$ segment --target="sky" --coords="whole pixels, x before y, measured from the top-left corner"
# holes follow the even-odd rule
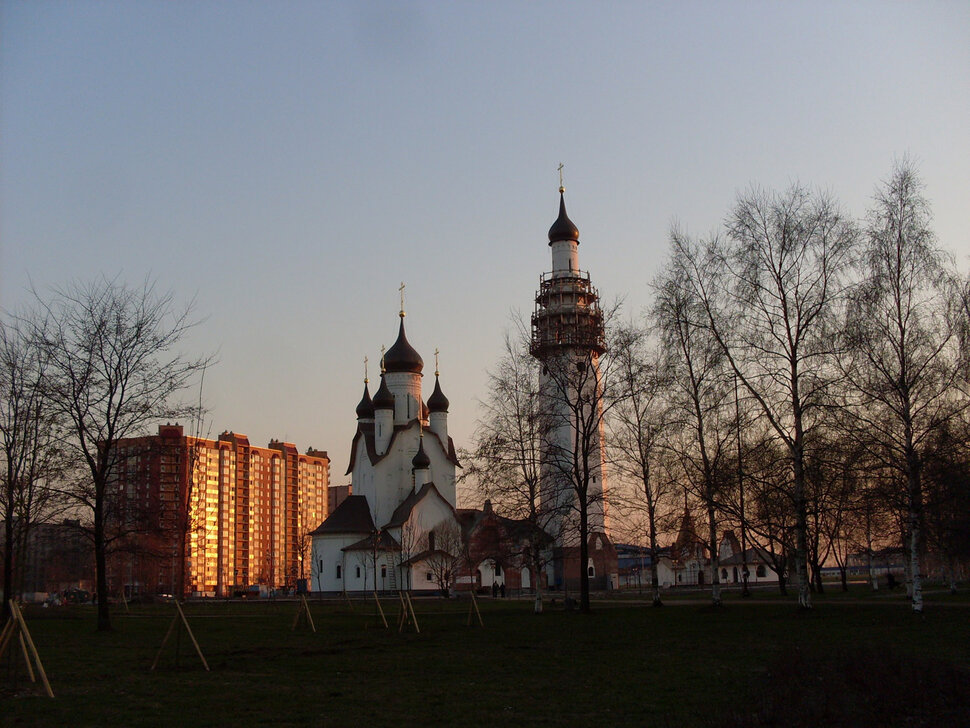
[[[753,185],[781,191],[796,181],[832,193],[852,217],[863,217],[877,185],[904,154],[916,161],[932,205],[937,236],[965,273],[970,267],[970,2],[323,2],[1,1],[0,6],[0,309],[18,310],[38,291],[106,275],[139,286],[148,275],[183,304],[193,300],[198,323],[184,343],[186,353],[217,355],[204,383],[209,436],[234,429],[261,446],[274,437],[330,452],[333,485],[344,483],[367,355],[373,385],[382,345],[391,346],[397,334],[400,284],[406,283],[407,336],[425,359],[425,397],[433,389],[434,349],[440,349],[441,386],[450,400],[450,433],[459,447],[468,445],[512,316],[530,313],[540,274],[552,267],[546,232],[558,214],[558,165],[563,162],[568,214],[580,231],[579,258],[606,302],[622,300],[626,315],[637,318],[650,303],[650,284],[665,260],[672,224],[701,235],[716,229],[738,195]]]

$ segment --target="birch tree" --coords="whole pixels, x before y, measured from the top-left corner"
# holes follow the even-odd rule
[[[870,433],[865,440],[874,456],[898,473],[903,487],[912,610],[920,614],[923,608],[920,552],[923,546],[924,492],[922,474],[925,452],[931,436],[967,406],[967,395],[962,377],[966,365],[961,359],[959,327],[967,324],[954,316],[960,297],[946,254],[938,247],[931,226],[931,214],[918,174],[909,160],[896,164],[888,180],[877,189],[873,206],[868,215],[864,247],[859,263],[859,282],[854,289],[845,327],[847,350],[843,368],[852,388],[849,411],[856,418],[856,429]]]
[[[662,332],[662,343],[667,354],[666,367],[671,377],[670,395],[676,412],[667,421],[674,431],[667,444],[676,451],[685,478],[684,485],[704,503],[707,520],[707,547],[710,555],[712,603],[721,606],[719,555],[717,532],[720,491],[724,484],[723,470],[728,452],[728,441],[733,431],[728,419],[729,394],[724,355],[717,340],[706,325],[705,309],[690,279],[691,274],[700,270],[691,266],[699,257],[699,248],[682,233],[676,230],[672,232],[673,253],[667,267],[655,284],[656,296],[654,315]]]
[[[45,318],[32,327],[32,339],[48,361],[47,381],[53,400],[71,435],[65,441],[89,476],[71,493],[78,502],[91,511],[96,573],[98,631],[111,629],[108,605],[107,552],[108,505],[111,498],[112,472],[119,462],[118,441],[144,434],[149,426],[161,420],[180,418],[192,410],[172,400],[208,362],[205,358],[190,358],[176,351],[193,324],[190,307],[176,308],[172,293],[160,293],[149,279],[141,287],[130,287],[117,280],[102,279],[89,283],[76,282],[54,291],[48,300],[34,293]]]
[[[558,506],[562,499],[544,497],[540,490],[541,450],[548,419],[541,409],[539,382],[540,364],[528,352],[528,339],[521,324],[512,332],[506,332],[503,355],[493,369],[488,372],[488,395],[481,403],[483,410],[472,439],[472,448],[461,457],[466,463],[462,479],[476,482],[479,492],[508,517],[526,521],[529,529],[527,558],[535,587],[534,612],[539,615],[543,610],[541,577],[548,560],[550,538],[556,538],[561,515]]]
[[[837,376],[834,364],[837,322],[844,291],[844,274],[857,238],[855,229],[831,198],[796,185],[781,194],[754,189],[739,197],[726,222],[727,239],[715,238],[707,245],[684,256],[690,269],[687,277],[705,312],[704,327],[712,333],[743,388],[750,394],[786,452],[790,470],[795,528],[795,567],[800,607],[812,607],[806,561],[808,524],[805,447],[806,437],[819,422]]]
[[[662,606],[658,573],[659,533],[660,525],[668,514],[665,509],[671,489],[671,482],[657,473],[655,466],[660,456],[667,402],[663,394],[671,382],[657,342],[650,339],[648,332],[631,324],[621,329],[617,337],[625,342],[617,352],[617,375],[627,396],[616,407],[610,420],[609,447],[613,454],[611,460],[616,473],[635,484],[635,493],[628,501],[634,509],[644,513],[647,539],[650,557],[652,606]]]

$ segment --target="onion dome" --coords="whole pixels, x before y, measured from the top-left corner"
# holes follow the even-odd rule
[[[374,418],[374,405],[369,394],[367,383],[365,381],[365,386],[362,398],[356,409],[357,418],[361,419]]]
[[[449,401],[440,388],[440,384],[437,375],[433,394],[429,398],[427,404],[430,412],[441,412],[448,413]]]
[[[373,399],[373,405],[374,409],[394,409],[394,397],[387,386],[384,376],[382,374],[380,386]]]
[[[423,369],[423,360],[416,350],[411,346],[406,337],[404,326],[403,314],[402,313],[398,337],[396,341],[383,357],[385,372],[408,372],[420,374]]]
[[[565,240],[578,242],[579,233],[578,229],[568,217],[566,213],[564,198],[564,191],[560,187],[560,207],[559,216],[549,230],[548,234],[550,245],[555,242]]]
[[[429,456],[426,453],[423,446],[423,436],[419,440],[419,448],[416,454],[412,460],[412,465],[416,470],[421,469],[428,469],[431,463]]]

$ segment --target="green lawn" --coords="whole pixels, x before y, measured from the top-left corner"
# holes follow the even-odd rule
[[[814,611],[800,614],[790,600],[749,603],[731,597],[719,611],[701,601],[655,609],[621,600],[597,602],[592,616],[552,609],[536,618],[528,601],[482,601],[485,628],[466,626],[468,601],[416,600],[421,633],[395,631],[396,602],[385,602],[393,629],[385,631],[371,603],[311,602],[317,632],[290,628],[298,606],[294,602],[191,603],[184,608],[212,670],[206,673],[183,634],[178,665],[174,643],[168,646],[156,672],[148,672],[175,611],[171,605],[116,608],[113,633],[95,633],[92,608],[25,609],[25,615],[55,692],[53,701],[28,682],[19,649],[4,657],[0,671],[0,724],[21,726],[300,725],[307,726],[518,725],[755,726],[780,725],[970,725],[970,606],[965,599],[933,599],[922,618],[911,615],[900,596],[851,602],[833,592],[818,598]]]

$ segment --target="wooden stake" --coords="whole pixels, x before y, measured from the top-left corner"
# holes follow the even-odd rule
[[[177,626],[183,625],[188,633],[198,655],[204,666],[206,671],[211,671],[198,643],[190,627],[179,602],[176,599],[175,604],[177,612],[173,620],[151,667],[149,671],[154,671],[164,648],[170,638],[173,631]]]
[[[409,593],[405,593],[405,597],[408,605],[410,609],[411,616],[417,633],[420,633],[420,629],[418,623],[411,598]]]
[[[474,591],[471,591],[471,602],[469,610],[468,617],[466,624],[467,626],[471,626],[471,622],[473,611],[477,616],[480,626],[484,627],[484,625],[477,602]]]
[[[301,616],[305,615],[313,632],[316,632],[315,627],[306,598],[306,596],[301,594],[301,603],[295,616],[291,631],[295,631],[296,628]]]
[[[390,629],[387,621],[376,590],[373,594],[380,615],[384,625],[385,629]]]
[[[36,676],[34,670],[34,665],[41,678],[46,692],[49,697],[54,698],[52,690],[38,652],[26,624],[21,611],[14,600],[10,600],[8,604],[10,609],[10,617],[0,637],[0,659],[16,634],[27,666],[29,675],[32,682],[36,682]],[[30,660],[33,656],[33,664]]]

